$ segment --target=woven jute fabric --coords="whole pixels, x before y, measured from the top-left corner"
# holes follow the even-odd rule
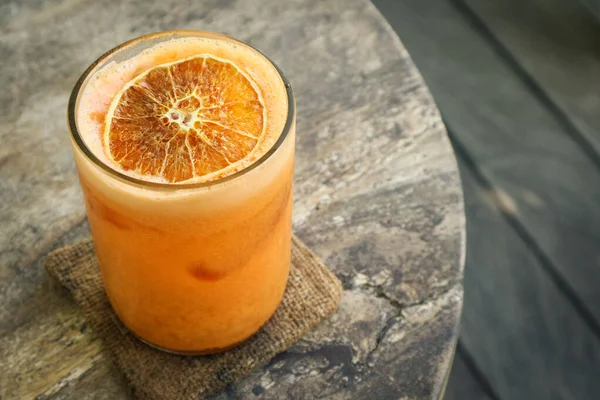
[[[168,353],[152,348],[138,339],[124,327],[115,314],[104,291],[100,272],[91,240],[56,250],[47,257],[46,270],[71,292],[76,302],[80,305],[89,324],[102,339],[114,362],[131,386],[136,397],[143,399],[198,399],[218,391],[290,346],[323,319],[335,310],[340,300],[342,291],[340,282],[299,239],[293,238],[292,259],[289,279],[283,300],[273,316],[258,333],[238,346],[222,353],[204,356],[182,356]]]

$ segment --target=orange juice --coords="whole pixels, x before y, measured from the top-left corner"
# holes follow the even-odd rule
[[[107,295],[117,315],[128,328],[143,340],[162,349],[189,354],[210,353],[231,347],[251,336],[273,315],[283,296],[290,267],[292,190],[295,125],[294,103],[291,89],[275,66],[263,55],[249,46],[225,36],[204,32],[178,31],[149,35],[124,44],[104,55],[86,71],[74,89],[69,105],[69,120],[75,157],[93,239]]]

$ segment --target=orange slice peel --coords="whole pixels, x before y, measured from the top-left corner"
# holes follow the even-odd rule
[[[225,176],[232,172],[259,147],[265,135],[267,123],[266,107],[260,89],[247,73],[230,61],[207,54],[202,54],[173,62],[152,67],[129,82],[116,94],[107,111],[102,141],[105,153],[110,160],[125,170],[173,183],[185,182],[191,180],[206,181]]]

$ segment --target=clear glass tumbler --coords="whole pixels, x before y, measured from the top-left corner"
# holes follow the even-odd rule
[[[287,110],[287,119],[274,145],[259,158],[237,173],[209,182],[190,184],[159,183],[135,178],[112,167],[93,151],[81,133],[81,94],[96,73],[111,63],[122,63],[159,43],[177,38],[202,37],[231,42],[266,59],[264,55],[247,45],[225,36],[200,31],[175,31],[144,36],[121,45],[102,56],[87,69],[75,86],[68,105],[68,119],[76,164],[85,200],[90,227],[108,298],[121,321],[141,339],[161,349],[180,353],[195,354],[211,353],[232,347],[254,334],[274,313],[284,294],[290,267],[293,167],[295,130],[295,105],[291,87],[276,66],[269,61],[279,81],[272,84],[282,86]]]

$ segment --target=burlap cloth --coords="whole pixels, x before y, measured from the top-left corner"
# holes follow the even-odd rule
[[[159,351],[143,343],[127,330],[117,318],[104,292],[100,273],[91,240],[56,250],[47,257],[46,270],[72,293],[75,300],[82,308],[88,323],[102,339],[114,362],[123,373],[130,384],[136,397],[143,399],[197,399],[218,391],[290,346],[320,321],[335,310],[340,300],[342,290],[340,282],[299,239],[294,237],[290,275],[284,299],[274,315],[258,333],[237,347],[220,354],[204,356],[181,356]]]

